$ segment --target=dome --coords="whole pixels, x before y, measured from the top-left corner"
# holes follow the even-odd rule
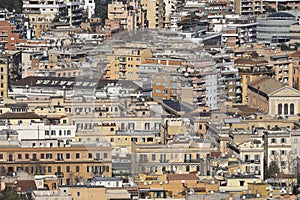
[[[276,12],[278,13],[274,13],[268,16],[268,18],[295,18],[295,16],[289,13],[285,12]]]

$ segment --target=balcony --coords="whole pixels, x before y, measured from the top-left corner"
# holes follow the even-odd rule
[[[186,159],[185,158],[184,163],[200,163],[201,161],[201,159],[199,158],[195,159]]]
[[[126,57],[123,57],[119,59],[119,62],[122,63],[126,63]]]

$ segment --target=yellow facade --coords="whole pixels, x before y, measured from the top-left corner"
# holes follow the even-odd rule
[[[8,67],[7,60],[5,58],[1,58],[3,59],[0,59],[0,93],[2,100],[6,101],[8,97]]]
[[[103,76],[107,79],[114,80],[126,79],[124,80],[137,80],[138,76],[137,72],[139,71],[139,67],[143,62],[144,64],[145,59],[151,57],[152,53],[150,49],[136,48],[115,48],[113,54],[108,56],[111,63],[107,66],[106,70],[106,74]]]

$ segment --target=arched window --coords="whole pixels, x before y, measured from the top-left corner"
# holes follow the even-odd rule
[[[278,104],[278,114],[281,115],[282,113],[282,104],[280,104],[282,103]]]
[[[294,104],[292,102],[290,105],[290,115],[294,115]]]
[[[284,115],[288,115],[288,104],[286,102],[284,105]]]

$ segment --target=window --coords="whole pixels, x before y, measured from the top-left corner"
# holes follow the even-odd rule
[[[155,161],[156,159],[156,155],[154,154],[152,154],[152,161]]]
[[[56,131],[55,130],[51,130],[51,135],[56,135]]]
[[[297,144],[298,142],[298,138],[294,138],[293,142],[295,143],[293,144]]]
[[[77,198],[80,198],[80,192],[76,192],[78,193],[76,194]]]
[[[51,173],[52,171],[52,167],[50,166],[48,166],[48,173]]]
[[[92,158],[93,157],[91,152],[90,154],[89,152],[88,157],[88,158]]]
[[[3,157],[3,154],[0,154],[0,158],[2,161]]]
[[[146,122],[148,123],[145,123],[145,130],[150,130],[150,123]]]
[[[244,159],[245,157],[245,161],[250,161],[250,155],[245,155]]]
[[[282,144],[286,143],[286,139],[285,138],[281,138],[281,142]]]
[[[294,115],[294,104],[292,104],[294,103],[290,104],[290,115]]]
[[[130,130],[134,130],[135,128],[135,124],[133,123],[128,123],[128,129]]]
[[[276,144],[276,139],[274,138],[272,138],[271,141],[272,144]]]
[[[80,166],[76,166],[76,172],[80,172]]]
[[[93,166],[87,166],[87,172],[93,172]]]
[[[244,186],[245,181],[240,181],[240,186]]]
[[[260,155],[259,154],[255,154],[254,157],[255,162],[256,161],[260,161]]]
[[[70,172],[70,166],[66,166],[66,172]]]
[[[45,135],[48,135],[49,137],[49,131],[47,130],[45,130]]]
[[[186,172],[189,172],[190,170],[190,166],[188,164],[186,167]]]
[[[70,159],[70,153],[66,153],[66,159]]]
[[[104,153],[104,158],[107,158],[108,156],[108,154],[106,153]]]
[[[284,105],[284,115],[288,115],[288,104],[286,102]]]
[[[275,155],[276,153],[273,149],[271,152],[271,155]]]
[[[29,159],[29,154],[25,154],[25,159]]]
[[[160,157],[160,161],[162,162],[166,162],[166,154],[161,154]]]
[[[281,115],[282,113],[282,104],[280,104],[282,103],[278,104],[278,114]]]
[[[80,157],[80,153],[76,153],[76,159],[79,159]]]
[[[160,130],[160,123],[155,123],[154,126],[155,126],[155,130]]]
[[[100,153],[96,153],[96,160],[100,160]]]
[[[281,155],[286,155],[286,150],[281,150]]]
[[[22,159],[22,154],[18,154],[18,159]]]
[[[286,161],[281,161],[281,167],[286,167]]]

